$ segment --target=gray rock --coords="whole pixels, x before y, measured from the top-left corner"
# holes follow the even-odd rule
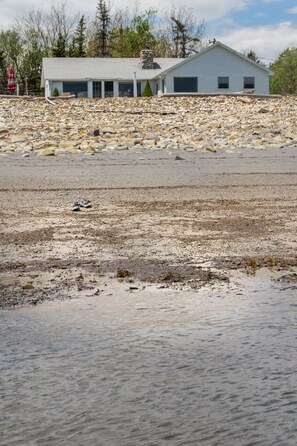
[[[95,130],[91,130],[88,132],[88,136],[92,136],[95,137],[100,135],[100,130],[98,129],[93,129]]]
[[[11,136],[11,142],[13,143],[17,143],[24,142],[26,138],[25,135],[15,135]]]
[[[105,133],[113,134],[117,133],[115,129],[111,127],[106,127],[101,129],[102,134],[107,134]]]

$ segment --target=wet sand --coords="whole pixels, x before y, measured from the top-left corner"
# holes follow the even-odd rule
[[[34,304],[49,299],[60,299],[99,294],[110,280],[123,282],[123,289],[140,289],[147,283],[156,283],[159,288],[168,287],[179,290],[198,289],[204,286],[218,288],[233,280],[231,272],[238,269],[250,275],[262,267],[278,273],[277,281],[285,287],[296,287],[296,220],[297,172],[296,148],[285,147],[271,150],[236,150],[231,153],[223,150],[216,153],[158,150],[127,151],[89,155],[60,155],[56,157],[38,157],[22,158],[18,152],[1,158],[0,166],[1,226],[0,305],[5,308],[30,303]],[[72,213],[72,204],[84,198],[91,199],[92,208]]]

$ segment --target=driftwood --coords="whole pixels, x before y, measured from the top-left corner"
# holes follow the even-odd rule
[[[55,105],[54,102],[53,102],[46,96],[45,95],[45,100],[52,105]]]
[[[116,110],[111,110],[107,109],[99,110],[89,109],[91,110],[85,110],[94,113],[94,112],[99,113],[118,113],[130,115],[145,115],[149,114],[156,115],[177,115],[178,113],[179,112],[174,112],[168,111],[170,112],[163,111],[157,112],[159,111],[134,111],[122,110],[114,109]]]

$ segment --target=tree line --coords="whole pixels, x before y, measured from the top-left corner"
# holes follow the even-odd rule
[[[137,1],[132,9],[114,9],[107,0],[98,0],[96,10],[93,18],[89,19],[76,13],[72,13],[65,0],[60,3],[52,3],[48,12],[38,9],[30,9],[23,15],[17,18],[8,30],[0,32],[0,93],[6,90],[7,82],[7,74],[9,67],[14,67],[21,92],[26,93],[40,88],[41,63],[43,57],[139,57],[141,51],[146,45],[150,45],[156,57],[187,57],[197,51],[205,34],[205,22],[195,17],[192,11],[184,6],[172,7],[170,11],[162,14],[156,9],[150,8],[142,11]]]
[[[52,3],[48,12],[36,8],[29,10],[23,15],[17,18],[8,30],[0,32],[0,93],[6,92],[8,71],[10,67],[14,68],[21,93],[27,94],[32,91],[36,92],[40,90],[41,65],[43,57],[139,57],[140,51],[148,45],[153,49],[155,57],[188,57],[199,50],[206,38],[205,34],[206,26],[205,21],[195,17],[193,11],[185,6],[174,7],[164,13],[152,8],[142,10],[137,1],[132,9],[127,8],[123,9],[113,8],[108,0],[98,0],[94,17],[90,19],[71,11],[67,4],[67,0],[63,0],[59,3]],[[278,94],[297,94],[297,48],[292,47],[284,50],[270,67],[274,74],[271,80],[271,93]],[[245,55],[256,62],[260,62],[254,51],[250,50]]]

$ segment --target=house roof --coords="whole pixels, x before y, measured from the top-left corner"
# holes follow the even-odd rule
[[[262,65],[248,58],[242,54],[238,52],[218,41],[217,40],[214,44],[204,49],[190,57],[186,59],[177,59],[180,61],[173,66],[169,67],[163,71],[164,75],[173,70],[193,60],[198,58],[204,54],[212,50],[217,47],[220,47],[226,50],[258,68],[265,71],[266,72],[271,75],[274,74],[269,69]]]
[[[137,80],[148,80],[152,79],[171,67],[176,65],[177,61],[184,59],[168,58],[153,58],[157,68],[151,69],[142,69],[141,59],[137,58],[43,58],[42,81],[43,83],[46,79],[53,80],[111,80],[115,79],[120,80],[133,80],[135,71]]]

